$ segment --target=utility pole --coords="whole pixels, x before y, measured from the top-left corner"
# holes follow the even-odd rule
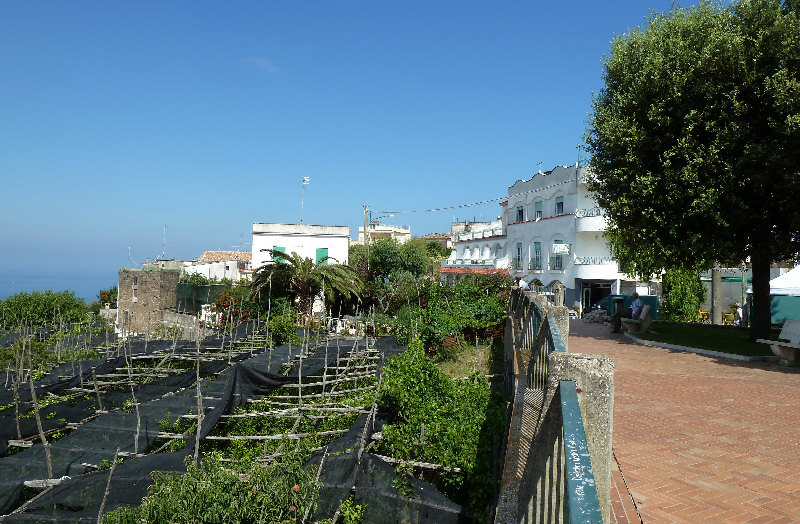
[[[364,245],[368,247],[369,243],[368,226],[369,206],[368,205],[364,205],[364,236],[363,241],[364,239]]]
[[[364,244],[366,248],[366,259],[367,271],[369,268],[369,241],[368,226],[369,206],[364,204]]]

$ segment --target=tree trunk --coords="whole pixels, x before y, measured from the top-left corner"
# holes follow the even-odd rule
[[[722,325],[721,291],[721,272],[720,265],[715,262],[712,269],[711,292],[711,319],[713,325]]]
[[[768,339],[771,328],[771,303],[769,282],[770,278],[770,260],[766,257],[752,257],[752,273],[753,305],[751,315],[751,338],[755,339],[760,338]]]

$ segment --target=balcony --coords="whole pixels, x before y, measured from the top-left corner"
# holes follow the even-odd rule
[[[458,234],[457,241],[473,240],[493,237],[498,236],[502,236],[503,232],[502,227],[496,227],[494,228],[476,231],[472,231]]]
[[[576,232],[600,232],[606,230],[606,221],[603,210],[601,208],[595,207],[596,208],[584,209],[577,209],[575,213],[576,221]]]
[[[542,262],[541,257],[539,257],[531,260],[528,265],[528,269],[531,270],[542,270]]]
[[[442,261],[441,266],[444,267],[457,267],[461,266],[482,267],[495,267],[497,260],[496,256],[491,258],[469,259],[447,259]]]
[[[563,264],[563,255],[556,255],[549,258],[549,269],[552,270],[559,271],[564,269]]]
[[[577,265],[602,265],[615,264],[616,262],[613,257],[607,256],[595,256],[577,257],[576,255],[574,262]]]

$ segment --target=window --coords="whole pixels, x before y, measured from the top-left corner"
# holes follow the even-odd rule
[[[279,252],[285,253],[286,252],[286,248],[285,247],[277,246],[273,246],[272,250]],[[275,256],[273,260],[274,262],[278,262],[282,260],[282,257],[278,256]]]
[[[328,256],[328,248],[317,248],[316,250],[315,263],[319,263],[321,262],[324,264],[328,264],[328,261],[326,260]]]
[[[562,195],[561,197],[557,197],[555,201],[555,215],[562,215],[564,212],[564,198]]]
[[[541,246],[541,242],[534,242],[534,249],[533,258],[531,262],[531,269],[540,270],[542,269],[542,261]]]
[[[133,276],[133,286],[137,286],[138,284],[138,276]]]
[[[516,211],[516,222],[520,222],[524,221],[524,211],[522,206],[517,206]]]
[[[516,256],[514,260],[514,269],[521,269],[522,251],[522,245],[523,244],[520,243],[516,244]]]
[[[550,270],[563,270],[563,256],[559,248],[555,247],[558,245],[563,245],[563,240],[553,240],[553,254],[550,259]]]
[[[542,201],[540,200],[535,202],[534,207],[534,219],[541,219],[542,217]]]

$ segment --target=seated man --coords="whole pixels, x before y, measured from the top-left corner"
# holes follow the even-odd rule
[[[630,308],[621,309],[614,314],[611,319],[614,333],[620,333],[621,331],[622,318],[627,318],[638,319],[644,305],[640,299],[638,293],[635,292],[631,295],[633,300]]]

